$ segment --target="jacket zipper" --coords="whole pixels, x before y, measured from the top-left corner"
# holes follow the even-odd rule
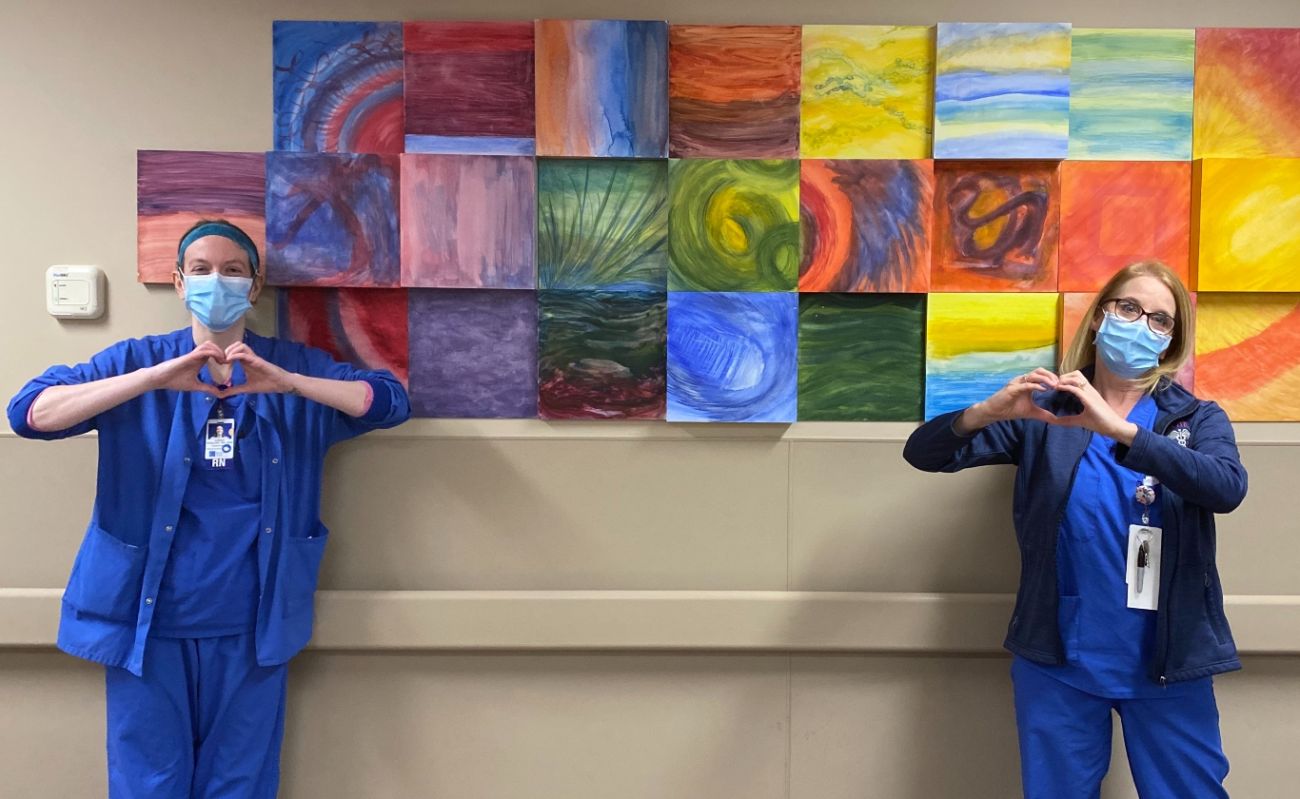
[[[1159,683],[1162,689],[1167,689],[1167,678],[1166,674],[1168,657],[1170,647],[1171,627],[1170,620],[1171,616],[1169,604],[1173,592],[1167,589],[1172,585],[1177,566],[1176,559],[1170,564],[1168,581],[1162,580],[1162,584],[1166,589],[1166,599],[1157,612],[1164,615],[1164,633],[1161,643],[1159,671]],[[1182,418],[1182,414],[1171,414],[1160,424],[1158,434],[1165,437],[1172,424]],[[1168,508],[1167,491],[1161,491],[1162,517],[1162,523],[1167,526],[1171,515]],[[1169,553],[1161,552],[1162,558]]]

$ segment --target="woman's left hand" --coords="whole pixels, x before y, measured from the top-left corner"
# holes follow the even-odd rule
[[[1131,444],[1137,432],[1137,427],[1120,416],[1105,400],[1080,370],[1059,377],[1056,389],[1074,396],[1080,403],[1083,409],[1079,414],[1059,416],[1053,422],[1063,426],[1076,426],[1083,427],[1127,445]]]
[[[231,396],[248,393],[286,393],[297,392],[293,382],[294,375],[278,366],[261,358],[243,341],[232,344],[225,352],[226,363],[237,363],[242,365],[246,380],[244,384],[227,388],[221,391],[221,396]]]

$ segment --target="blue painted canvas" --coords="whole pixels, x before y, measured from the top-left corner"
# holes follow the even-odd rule
[[[322,21],[276,21],[273,26],[273,102],[275,129],[275,149],[283,151],[388,153],[402,153],[404,124],[403,93],[403,39],[401,23]]]
[[[1068,150],[1070,78],[1070,23],[943,23],[938,26],[935,95],[934,157],[944,159],[1064,159]]]
[[[668,26],[666,22],[610,20],[539,20],[536,27],[537,127],[537,154],[572,157],[634,157],[661,158],[667,155],[668,123]]]
[[[349,287],[397,287],[400,282],[400,242],[398,234],[399,156],[272,152],[267,154],[266,244],[267,280],[273,285]]]
[[[668,420],[678,422],[760,422],[787,423],[795,421],[797,413],[797,369],[798,295],[789,293],[726,292],[670,292],[668,304]]]

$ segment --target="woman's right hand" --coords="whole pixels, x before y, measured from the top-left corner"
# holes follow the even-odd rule
[[[1034,393],[1056,390],[1059,377],[1048,369],[1038,368],[1031,372],[1014,378],[992,396],[967,408],[957,420],[956,427],[961,433],[969,433],[995,422],[1019,419],[1035,419],[1051,423],[1056,417],[1049,411],[1034,403]]]
[[[198,345],[191,352],[163,362],[148,368],[150,385],[155,389],[182,391],[198,391],[216,396],[220,394],[215,386],[205,383],[199,377],[199,372],[210,358],[224,363],[225,354],[219,346],[209,341]]]

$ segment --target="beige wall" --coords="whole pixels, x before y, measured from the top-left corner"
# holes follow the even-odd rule
[[[898,457],[906,425],[812,425],[754,428],[424,421],[342,447],[331,456],[326,521],[333,529],[315,648],[293,664],[284,796],[323,799],[354,797],[728,797],[1007,797],[1018,788],[1007,659],[997,649],[1017,568],[1008,529],[1007,471],[935,477],[906,470]],[[137,148],[260,150],[270,145],[270,21],[276,18],[356,18],[657,16],[679,21],[926,23],[956,19],[1041,19],[1040,6],[1006,0],[793,4],[775,0],[663,2],[130,2],[0,3],[0,151],[7,153],[0,202],[7,282],[0,296],[0,395],[52,362],[75,360],[115,340],[178,326],[185,318],[174,297],[134,283],[134,153]],[[94,440],[34,444],[0,434],[0,798],[103,795],[103,715],[100,670],[51,650],[58,595],[93,497]],[[1239,425],[1253,488],[1245,507],[1222,522],[1221,567],[1248,670],[1217,681],[1235,796],[1291,796],[1300,773],[1300,556],[1293,500],[1300,463],[1300,425]],[[1086,26],[1300,25],[1295,2],[1069,2],[1050,15]],[[99,263],[110,276],[110,315],[101,322],[59,324],[42,309],[42,271],[53,263]],[[1105,796],[1134,795],[1120,756]]]

